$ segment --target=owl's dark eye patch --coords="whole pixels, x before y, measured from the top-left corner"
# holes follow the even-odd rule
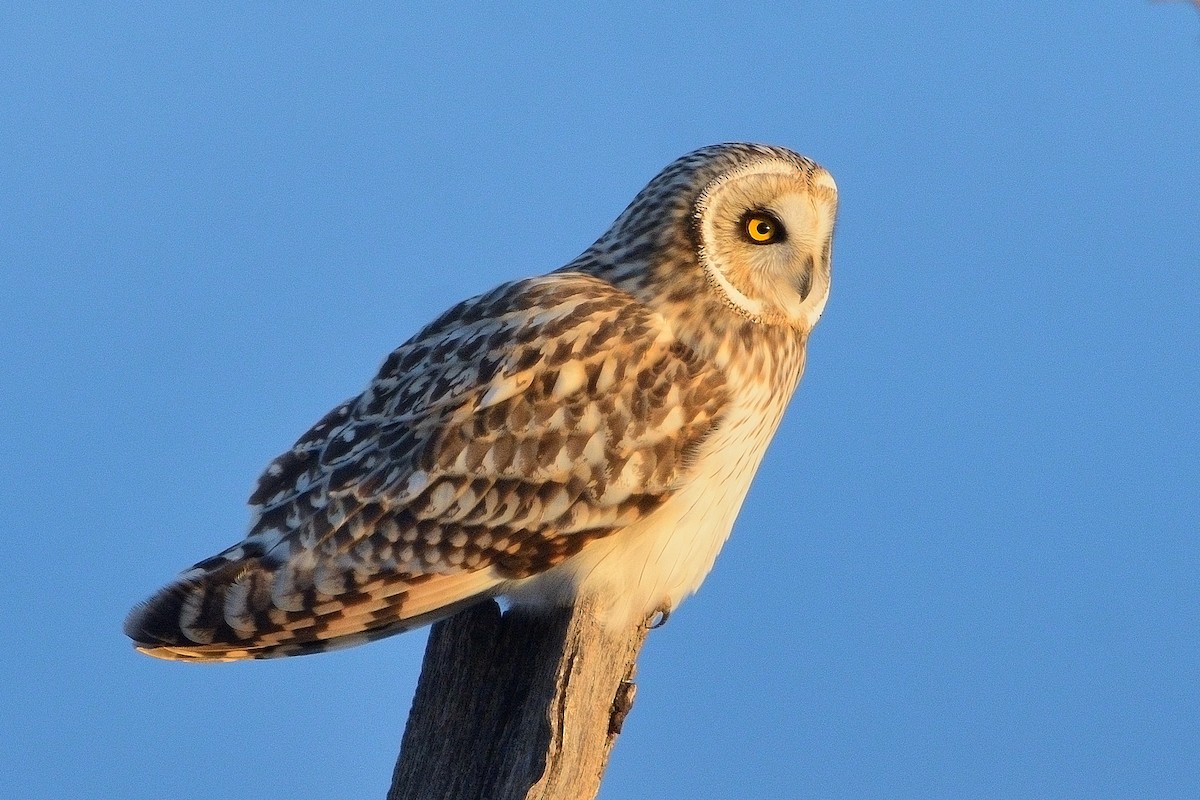
[[[740,224],[741,235],[749,242],[760,245],[778,243],[786,240],[786,231],[781,221],[775,215],[770,212],[759,210],[753,210],[744,215]]]

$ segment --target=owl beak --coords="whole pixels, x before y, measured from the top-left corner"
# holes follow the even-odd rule
[[[796,280],[797,289],[801,299],[801,316],[806,320],[809,331],[813,328],[822,314],[829,295],[831,280],[831,239],[827,239],[821,246],[819,251],[810,251]]]
[[[802,302],[807,299],[812,290],[815,266],[814,257],[810,254],[806,259],[804,265],[797,278],[797,289]]]

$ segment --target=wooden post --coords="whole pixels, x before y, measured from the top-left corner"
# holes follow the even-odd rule
[[[529,612],[516,607],[502,616],[494,600],[483,603],[436,624],[431,631],[417,688],[387,800],[588,800],[596,795],[612,747],[633,699],[632,674],[647,631],[643,624],[622,632],[607,631],[599,622],[594,603],[585,599],[573,608]]]

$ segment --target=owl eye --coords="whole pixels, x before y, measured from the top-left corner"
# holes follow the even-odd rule
[[[773,214],[763,211],[753,211],[746,214],[742,222],[742,230],[746,238],[754,244],[768,244],[782,241],[787,237],[782,224]]]

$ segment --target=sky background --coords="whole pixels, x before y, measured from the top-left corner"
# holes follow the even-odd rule
[[[10,5],[0,13],[0,469],[6,532],[0,625],[0,796],[33,798],[383,798],[420,668],[424,631],[321,657],[201,667],[160,662],[135,654],[119,629],[126,611],[183,568],[242,538],[246,496],[262,468],[335,403],[360,391],[387,353],[448,305],[500,282],[556,268],[590,244],[654,174],[680,154],[716,141],[751,140],[788,145],[830,168],[841,190],[832,297],[809,347],[808,371],[713,574],[642,652],[639,694],[602,788],[601,798],[1200,798],[1200,13],[1187,3],[1090,3],[609,4],[604,10],[479,4],[397,9],[296,4],[68,4],[50,11]]]

